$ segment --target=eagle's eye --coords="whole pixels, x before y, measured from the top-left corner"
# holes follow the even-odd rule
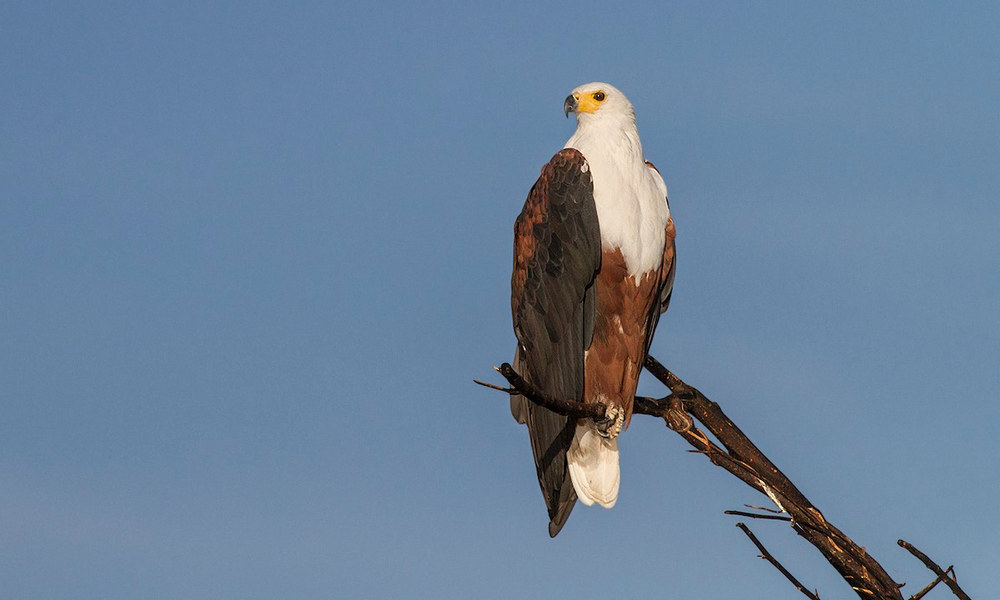
[[[595,101],[600,102],[604,101],[605,99],[605,93],[601,91],[597,91],[599,92],[595,92],[592,96]]]

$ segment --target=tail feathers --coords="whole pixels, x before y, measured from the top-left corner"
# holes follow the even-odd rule
[[[620,476],[617,438],[609,439],[600,435],[593,421],[589,420],[577,425],[571,445],[567,455],[569,469],[574,489],[581,502],[589,506],[596,502],[604,508],[610,508],[615,505],[618,495]]]

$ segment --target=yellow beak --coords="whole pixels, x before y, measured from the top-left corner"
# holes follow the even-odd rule
[[[564,112],[568,118],[569,112],[580,113],[594,113],[600,107],[600,103],[594,99],[592,94],[586,94],[574,93],[567,97],[564,102]]]

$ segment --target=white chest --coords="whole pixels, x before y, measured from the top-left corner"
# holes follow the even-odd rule
[[[666,199],[666,190],[659,175],[643,162],[640,147],[638,156],[632,156],[628,149],[608,152],[606,148],[588,148],[589,144],[583,142],[576,146],[569,145],[575,142],[572,138],[566,147],[575,147],[586,157],[594,182],[594,193],[603,247],[607,250],[620,249],[626,261],[628,272],[634,276],[639,276],[651,270],[658,269],[662,260],[665,241],[665,230],[670,214]]]

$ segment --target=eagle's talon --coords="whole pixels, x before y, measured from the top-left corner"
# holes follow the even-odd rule
[[[620,433],[624,424],[625,411],[618,408],[608,405],[604,419],[595,419],[595,423],[597,427],[597,432],[603,437],[609,439],[615,439]]]

